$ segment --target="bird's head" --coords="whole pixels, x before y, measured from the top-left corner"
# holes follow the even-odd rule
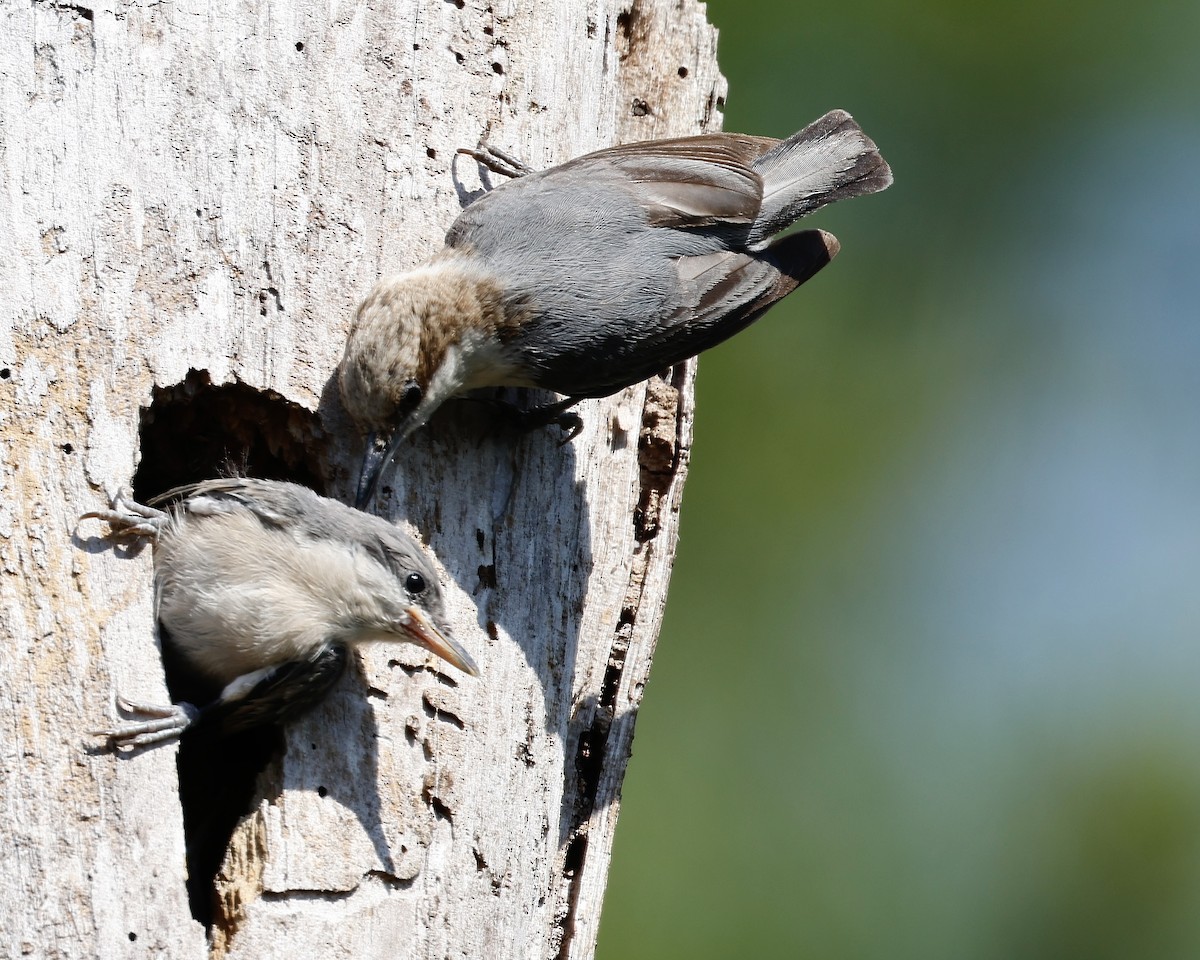
[[[362,431],[371,435],[391,434],[387,450],[378,463],[364,463],[358,498],[360,508],[369,498],[381,471],[391,461],[400,443],[426,422],[442,403],[473,388],[517,382],[511,365],[505,361],[498,331],[512,321],[502,289],[491,276],[473,266],[465,255],[446,252],[413,271],[380,280],[363,301],[350,328],[338,376],[343,406]]]
[[[405,434],[420,425],[432,410],[424,402],[432,379],[442,361],[447,345],[429,334],[445,326],[439,278],[426,269],[381,280],[361,303],[349,332],[339,370],[339,387],[345,409],[363,432],[399,429]]]
[[[372,549],[369,556],[359,556],[356,562],[355,590],[345,592],[341,596],[353,598],[346,609],[348,629],[343,632],[344,638],[352,643],[371,641],[402,641],[416,644],[470,675],[478,677],[479,671],[472,657],[451,635],[446,623],[441,587],[432,564],[397,531],[378,544],[382,554]]]

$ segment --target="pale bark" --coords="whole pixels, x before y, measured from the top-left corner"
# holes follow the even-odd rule
[[[88,751],[86,732],[113,719],[113,693],[151,701],[166,699],[152,621],[151,554],[112,551],[95,522],[76,523],[147,456],[139,415],[158,396],[157,425],[175,438],[231,430],[230,455],[256,437],[334,495],[348,495],[362,444],[345,423],[330,382],[353,307],[378,276],[426,258],[480,179],[475,164],[453,154],[483,137],[540,167],[609,143],[718,129],[724,85],[715,65],[715,34],[695,0],[459,2],[371,3],[110,2],[100,5],[37,2],[0,5],[0,444],[0,675],[4,800],[0,926],[10,952],[34,956],[201,957],[210,948],[188,909],[173,746],[123,759]],[[561,448],[551,430],[522,437],[493,431],[473,412],[449,409],[418,437],[387,481],[378,508],[415,529],[442,561],[456,635],[481,663],[482,678],[447,681],[411,649],[371,647],[323,706],[287,731],[287,749],[260,779],[261,800],[239,829],[226,862],[211,949],[228,957],[591,957],[594,947],[623,774],[665,599],[692,423],[691,364],[611,399],[583,403],[584,433]],[[221,412],[185,413],[202,379],[245,386]]]

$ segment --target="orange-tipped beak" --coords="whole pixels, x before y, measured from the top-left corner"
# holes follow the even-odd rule
[[[479,670],[473,659],[461,645],[446,636],[432,623],[424,612],[415,607],[405,607],[407,621],[401,624],[401,629],[411,641],[426,649],[471,676],[479,676]]]

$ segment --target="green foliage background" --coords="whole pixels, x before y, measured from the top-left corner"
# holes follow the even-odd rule
[[[897,176],[889,192],[820,211],[808,224],[832,230],[844,244],[836,263],[751,329],[701,360],[695,452],[667,618],[637,731],[600,940],[600,959],[741,957],[1080,960],[1200,957],[1200,182],[1200,5],[1164,2],[861,3],[713,0],[708,14],[721,31],[720,64],[731,82],[725,129],[784,136],[834,106],[849,109],[881,147]]]

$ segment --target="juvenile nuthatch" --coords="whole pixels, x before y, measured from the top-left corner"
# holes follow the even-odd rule
[[[892,182],[891,171],[874,144],[845,111],[835,110],[785,140],[722,133],[607,148],[536,173],[496,149],[460,151],[510,179],[468,206],[449,229],[444,248],[416,270],[379,281],[357,310],[338,374],[345,409],[364,431],[394,430],[386,455],[360,485],[359,506],[370,496],[379,472],[392,458],[400,441],[424,423],[444,400],[475,388],[491,386],[539,387],[562,394],[567,400],[544,409],[557,415],[579,399],[613,394],[734,335],[827,264],[840,248],[832,234],[814,229],[771,240],[802,217],[829,203],[882,190]]]
[[[157,616],[165,648],[188,674],[189,687],[210,690],[210,702],[151,706],[117,699],[121,710],[137,719],[95,733],[117,747],[132,749],[175,738],[199,723],[225,734],[263,724],[279,724],[319,703],[343,672],[351,648],[366,641],[404,641],[420,645],[470,675],[479,674],[472,657],[445,631],[441,587],[426,551],[392,524],[292,483],[236,478],[211,480],[167,492],[144,506],[119,493],[108,509],[83,514],[109,522],[113,537],[153,542]],[[170,502],[165,512],[153,504]]]

